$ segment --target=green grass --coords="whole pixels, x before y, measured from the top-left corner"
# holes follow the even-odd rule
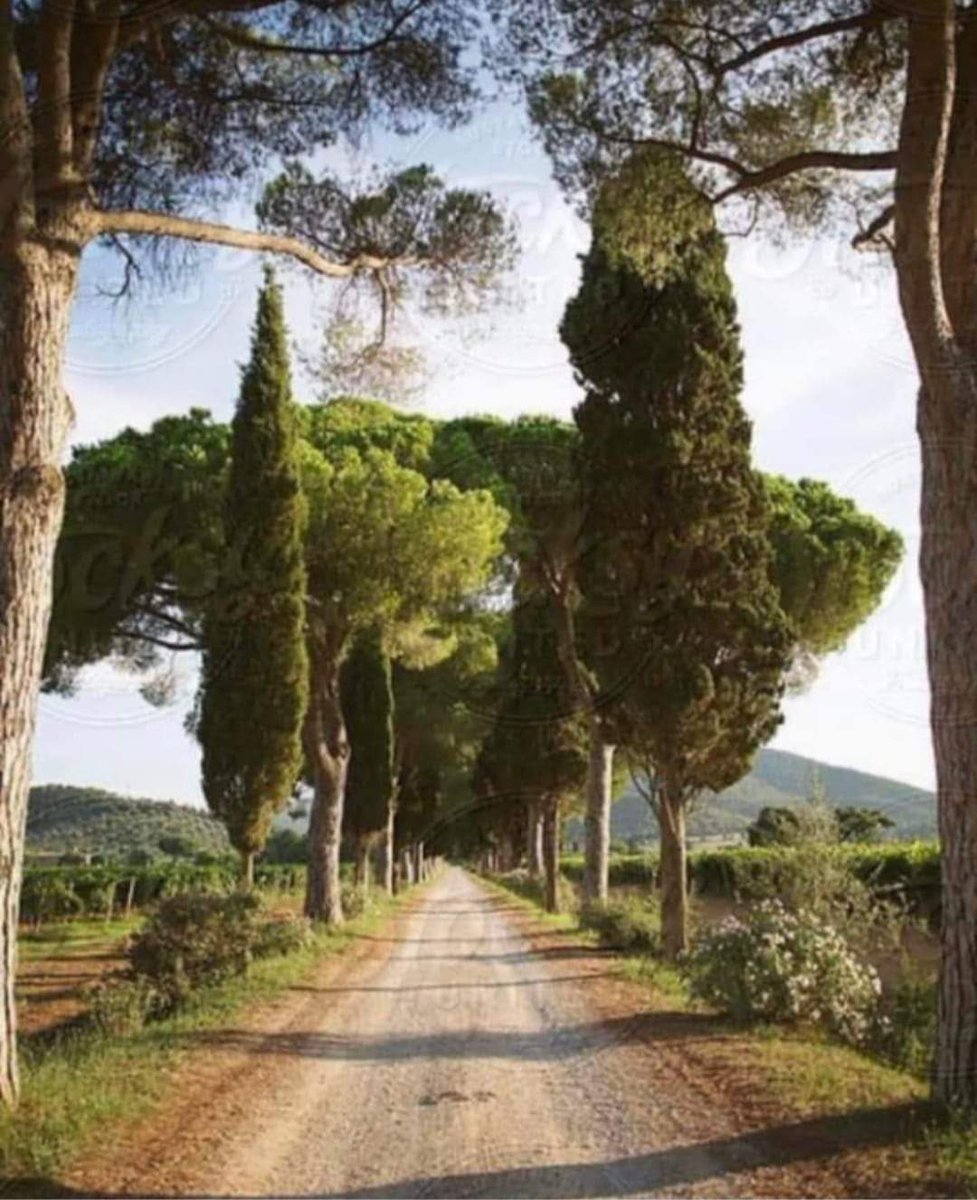
[[[197,1032],[217,1027],[246,1007],[271,998],[303,979],[316,965],[378,927],[400,901],[376,895],[369,911],[350,921],[338,931],[318,931],[311,946],[287,956],[264,959],[254,963],[248,975],[197,994],[187,1008],[165,1020],[152,1023],[136,1033],[122,1037],[105,1035],[89,1027],[68,1030],[42,1045],[24,1047],[22,1054],[22,1097],[16,1112],[0,1114],[0,1193],[15,1194],[38,1189],[78,1153],[92,1135],[103,1136],[114,1123],[143,1115],[163,1096],[171,1072]]]
[[[76,956],[82,957],[101,947],[115,944],[142,924],[142,915],[134,915],[109,921],[98,919],[83,919],[46,925],[37,930],[21,931],[18,942],[20,960],[24,962],[38,961],[55,955],[59,957]]]

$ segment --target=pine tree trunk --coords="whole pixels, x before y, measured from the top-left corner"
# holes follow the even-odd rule
[[[938,1100],[977,1105],[977,682],[977,591],[973,583],[977,548],[977,289],[973,265],[977,238],[977,121],[974,110],[977,87],[977,43],[973,21],[963,33],[949,0],[919,0],[910,10],[907,74],[895,186],[895,257],[900,303],[921,379],[917,418],[922,454],[920,575],[923,584],[943,881],[941,964],[934,1091]],[[952,61],[959,35],[959,62]]]
[[[340,872],[340,854],[345,783],[349,758],[349,747],[341,708],[339,685],[339,656],[319,646],[310,655],[311,672],[309,704],[304,726],[303,737],[307,760],[312,767],[314,791],[309,828],[309,858],[305,910],[307,916],[330,925],[343,923]]]
[[[614,747],[604,741],[599,721],[591,720],[588,768],[585,798],[585,855],[583,885],[583,903],[590,906],[603,905],[607,903],[610,836],[610,820]]]
[[[367,893],[371,885],[371,842],[369,837],[361,836],[356,839],[355,864],[355,883]]]
[[[383,855],[384,889],[387,895],[392,896],[394,891],[395,853],[394,842],[395,808],[393,803],[388,803],[387,821],[383,836]]]
[[[661,917],[663,950],[666,958],[674,960],[687,950],[688,900],[687,883],[685,817],[685,802],[681,793],[663,784],[658,804],[661,848],[660,864]]]
[[[543,859],[543,805],[532,803],[527,806],[526,845],[526,851],[527,869],[531,877],[538,878],[542,876],[544,868]]]
[[[556,913],[560,912],[560,891],[559,887],[560,871],[559,853],[560,849],[560,806],[558,800],[548,799],[544,805],[542,821],[542,847],[545,878],[545,907],[547,912]]]
[[[926,619],[928,669],[931,689],[931,721],[936,769],[942,876],[941,957],[934,1090],[936,1098],[947,1103],[977,1104],[977,690],[973,678],[977,656],[977,591],[972,580],[977,551],[977,382],[948,374],[942,382],[930,380],[919,402],[918,422],[922,446],[922,532],[920,562]]]
[[[254,852],[246,851],[242,851],[241,856],[241,880],[242,886],[245,891],[252,891],[254,886],[254,873],[255,857]]]
[[[0,261],[0,969],[3,983],[0,998],[0,1102],[14,1104],[18,1090],[14,988],[19,896],[23,866],[23,848],[37,698],[51,603],[53,557],[63,513],[63,481],[60,466],[73,412],[62,382],[63,361],[80,252],[61,244],[52,248],[30,243]]]
[[[425,869],[424,846],[423,841],[418,841],[414,848],[414,879],[417,884],[423,882]]]
[[[403,848],[400,855],[401,867],[401,878],[404,888],[411,886],[415,882],[413,871],[413,860],[411,852],[409,848]]]

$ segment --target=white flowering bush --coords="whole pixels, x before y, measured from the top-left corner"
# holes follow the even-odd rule
[[[777,900],[758,905],[745,921],[730,917],[698,940],[684,963],[692,995],[738,1020],[764,1020],[789,1023],[800,1022],[812,1023],[849,1042],[859,1045],[870,1036],[878,1008],[881,986],[877,971],[860,961],[837,928],[807,910],[792,912]]]

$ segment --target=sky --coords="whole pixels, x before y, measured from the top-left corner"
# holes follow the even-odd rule
[[[845,650],[828,658],[805,693],[789,697],[775,747],[931,788],[934,778],[925,672],[922,600],[917,571],[919,462],[914,430],[916,375],[897,306],[892,273],[880,259],[853,252],[842,232],[778,248],[759,236],[730,239],[729,264],[740,312],[747,374],[743,402],[753,421],[756,464],[765,471],[820,478],[899,531],[906,542],[906,557],[877,612],[854,634]],[[449,185],[487,188],[516,218],[522,248],[514,303],[469,325],[430,319],[407,322],[400,335],[422,347],[431,369],[428,384],[413,406],[435,417],[485,411],[508,417],[538,411],[568,419],[578,395],[557,330],[564,305],[576,287],[588,233],[550,178],[547,160],[516,108],[499,104],[469,126],[449,133],[427,128],[411,138],[380,138],[341,164],[354,172],[392,163],[430,162]],[[145,428],[161,416],[200,406],[227,420],[233,411],[260,279],[260,260],[254,255],[219,249],[182,284],[117,305],[98,294],[119,272],[96,251],[86,263],[68,354],[67,379],[77,416],[74,443],[88,443],[130,426]],[[182,727],[196,684],[192,656],[173,657],[174,701],[163,709],[150,706],[138,694],[138,681],[102,665],[87,670],[75,698],[41,697],[35,751],[35,781],[92,785],[129,794],[200,804],[199,747]],[[285,266],[286,309],[297,351],[314,353],[330,285]],[[311,400],[316,387],[296,363],[296,395]],[[248,223],[244,207],[230,217]]]

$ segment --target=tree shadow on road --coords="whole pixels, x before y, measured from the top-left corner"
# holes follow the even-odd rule
[[[343,1194],[353,1200],[380,1197],[563,1197],[569,1200],[588,1200],[595,1197],[657,1195],[712,1179],[724,1180],[724,1195],[749,1195],[750,1180],[735,1181],[738,1173],[781,1168],[804,1162],[819,1162],[844,1153],[895,1146],[909,1139],[920,1122],[933,1116],[927,1105],[909,1104],[862,1110],[781,1125],[738,1136],[662,1149],[640,1155],[598,1162],[503,1168],[493,1171],[401,1179]],[[933,1178],[926,1180],[873,1180],[872,1194],[888,1196],[952,1196],[957,1194],[948,1179]],[[856,1188],[850,1195],[864,1194]],[[330,1193],[317,1193],[326,1200]]]
[[[515,1063],[556,1061],[565,1063],[576,1057],[587,1058],[622,1045],[636,1042],[647,1044],[656,1040],[689,1039],[690,1035],[721,1036],[713,1018],[691,1014],[648,1013],[577,1024],[565,1024],[537,1030],[444,1030],[419,1035],[403,1034],[373,1037],[332,1034],[316,1031],[291,1030],[268,1035],[241,1030],[205,1031],[192,1036],[195,1041],[208,1047],[260,1054],[277,1054],[323,1060],[388,1062],[415,1059],[428,1062],[447,1059],[474,1059],[510,1060]]]

